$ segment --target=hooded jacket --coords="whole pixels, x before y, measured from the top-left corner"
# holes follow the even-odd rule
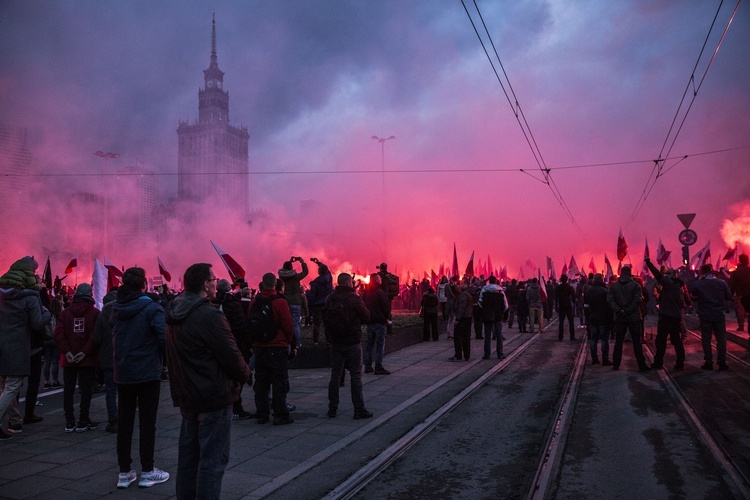
[[[225,315],[209,302],[206,298],[191,292],[185,291],[172,300],[167,306],[165,315],[167,327],[167,359],[170,370],[169,385],[174,406],[197,411],[209,411],[223,408],[233,403],[238,399],[242,385],[249,380],[250,371],[237,345]]]
[[[327,297],[333,290],[332,274],[329,271],[317,277],[310,282],[310,288],[308,294],[308,302],[310,307],[322,307],[325,305],[325,301]]]
[[[42,306],[39,294],[36,290],[25,290],[14,288],[1,288],[0,293],[0,375],[7,376],[28,376],[30,372],[30,342],[32,333],[44,330],[46,324],[50,321],[51,313]]]
[[[543,308],[543,303],[540,287],[538,283],[530,283],[526,288],[526,296],[529,308]]]
[[[76,296],[71,305],[62,312],[59,321],[56,325],[54,336],[55,341],[61,354],[60,361],[60,366],[65,367],[71,366],[76,367],[98,367],[98,361],[97,350],[94,344],[94,330],[100,312],[94,305],[93,298],[82,296]],[[79,363],[70,363],[64,355],[69,352],[73,354],[84,353],[85,357]]]
[[[114,365],[114,379],[117,384],[135,384],[160,380],[165,350],[166,327],[163,307],[138,290],[124,285],[118,289],[116,301],[113,306],[111,321]]]
[[[479,301],[482,311],[482,322],[491,323],[502,321],[503,315],[508,308],[508,301],[502,288],[496,284],[488,284],[482,288]]]
[[[595,281],[592,285],[587,287],[584,293],[584,304],[588,304],[589,318],[589,323],[594,326],[603,326],[610,325],[612,321],[612,312],[608,302],[608,291],[604,283]],[[569,286],[567,288],[573,288]]]
[[[307,262],[301,261],[302,272],[298,273],[293,269],[279,269],[278,274],[279,278],[284,282],[284,295],[289,305],[296,305],[300,306],[302,302],[300,282],[307,276],[309,272]]]
[[[111,323],[111,315],[117,291],[110,291],[103,299],[103,306],[94,328],[94,345],[98,352],[99,367],[103,370],[113,370],[113,364],[112,332]]]

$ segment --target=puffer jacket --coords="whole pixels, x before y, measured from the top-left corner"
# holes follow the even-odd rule
[[[208,411],[222,408],[232,404],[238,399],[242,385],[249,380],[250,371],[237,345],[225,315],[205,298],[187,291],[179,295],[168,304],[166,309],[167,339],[167,360],[170,371],[169,384],[174,406],[197,411]]]
[[[0,375],[7,376],[28,376],[30,372],[30,341],[33,333],[43,331],[46,324],[50,321],[51,313],[42,306],[39,294],[36,290],[25,290],[14,288],[1,288],[0,293]]]
[[[114,365],[114,379],[117,384],[135,384],[161,380],[162,366],[165,355],[166,329],[163,308],[140,291],[124,285],[118,289],[117,298],[113,306],[111,319]]]

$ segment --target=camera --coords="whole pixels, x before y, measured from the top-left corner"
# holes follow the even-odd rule
[[[313,257],[309,259],[311,260],[309,261],[311,261],[317,264],[319,262],[317,258]]]

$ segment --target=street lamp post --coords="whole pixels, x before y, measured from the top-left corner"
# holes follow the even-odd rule
[[[105,180],[104,191],[105,206],[104,213],[105,211],[104,232],[104,257],[108,252],[108,225],[109,220],[108,203],[109,196],[108,187],[108,183],[107,160],[118,158],[121,154],[109,152],[95,151],[97,152],[91,153],[95,156],[103,158],[105,167],[104,170],[104,182]]]
[[[382,198],[383,204],[385,201],[385,177],[384,154],[384,148],[385,142],[389,140],[396,139],[396,137],[392,136],[385,138],[381,138],[375,135],[370,138],[376,141],[381,145],[381,161],[382,183]],[[383,239],[384,249],[385,247],[384,258],[387,251],[387,242],[385,224],[386,226],[385,216],[382,222]]]

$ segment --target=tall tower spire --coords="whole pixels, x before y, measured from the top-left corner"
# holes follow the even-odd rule
[[[216,31],[215,14],[215,10],[212,14],[212,34],[211,57],[211,66],[218,66],[217,58],[216,43]]]

